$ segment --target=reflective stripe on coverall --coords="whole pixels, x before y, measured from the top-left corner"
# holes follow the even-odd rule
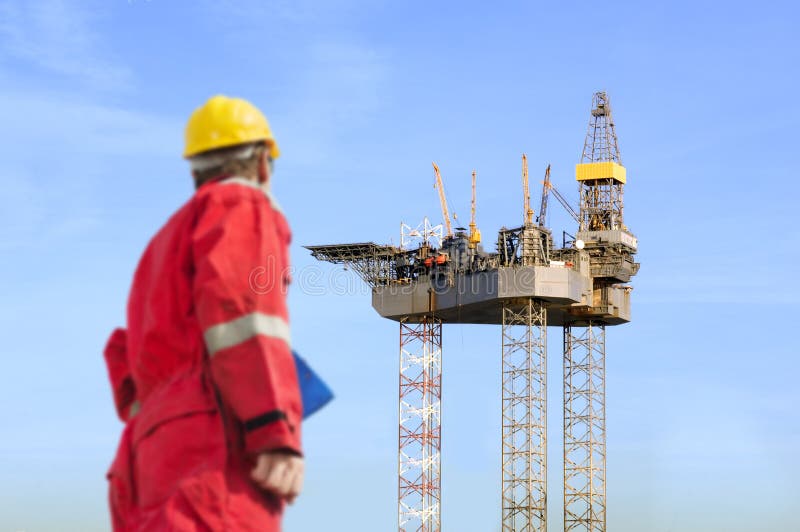
[[[104,350],[118,415],[126,424],[116,457],[108,474],[114,531],[210,530],[279,531],[283,502],[257,488],[249,479],[254,457],[261,451],[284,449],[299,454],[302,407],[290,343],[285,291],[288,281],[289,226],[268,191],[243,178],[235,177],[203,185],[154,237],[143,254],[135,274],[128,304],[128,328],[115,330]]]

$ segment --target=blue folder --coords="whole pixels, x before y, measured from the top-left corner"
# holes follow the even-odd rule
[[[334,397],[330,389],[318,375],[314,372],[303,358],[293,351],[301,394],[303,406],[303,418],[306,419],[329,403]]]

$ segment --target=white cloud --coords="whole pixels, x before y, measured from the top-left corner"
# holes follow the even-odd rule
[[[333,42],[314,43],[309,52],[309,66],[305,72],[304,89],[298,96],[297,101],[302,103],[303,115],[316,123],[335,128],[339,128],[353,122],[358,123],[363,122],[380,104],[379,87],[385,76],[386,68],[377,52],[357,45]]]
[[[36,93],[28,94],[8,93],[0,90],[0,114],[14,127],[0,131],[0,151],[5,167],[0,173],[0,186],[4,208],[0,212],[0,251],[40,245],[71,238],[97,230],[104,216],[104,195],[116,189],[117,185],[107,188],[102,183],[109,173],[128,176],[135,170],[117,165],[133,160],[141,161],[139,169],[152,160],[173,161],[179,165],[183,122],[149,113],[94,103],[66,100],[63,94]]]
[[[0,0],[0,73],[6,82],[0,89],[0,111],[5,123],[14,125],[0,131],[0,155],[4,162],[0,177],[4,207],[0,216],[0,251],[48,244],[90,233],[101,226],[107,190],[101,182],[111,172],[118,174],[130,173],[130,168],[118,166],[131,159],[145,161],[164,156],[177,158],[181,147],[183,121],[123,106],[104,103],[97,90],[118,93],[130,87],[133,75],[127,66],[115,60],[102,33],[101,6],[62,0],[46,0],[38,2],[16,2]],[[48,80],[47,85],[38,83],[31,89],[31,82],[40,78]]]
[[[4,208],[0,210],[0,252],[26,245],[36,233],[36,229],[44,226],[46,216],[47,206],[40,189],[32,180],[23,178],[18,174],[3,176],[2,181],[3,192],[2,197]]]
[[[322,3],[311,0],[276,0],[256,1],[210,0],[202,3],[205,13],[220,30],[219,38],[234,48],[251,49],[254,43],[265,43],[265,53],[263,79],[256,73],[250,79],[249,84],[269,87],[272,100],[265,102],[264,111],[269,116],[284,153],[304,154],[292,163],[308,168],[324,163],[329,164],[339,153],[336,140],[365,126],[377,113],[383,104],[390,68],[384,51],[371,45],[358,34],[358,19],[375,6],[375,2],[366,4],[361,0],[338,0]],[[276,80],[269,69],[279,65],[285,80]],[[349,165],[360,163],[351,159]],[[340,31],[352,26],[352,31]]]
[[[14,129],[0,132],[0,144],[6,148],[18,147],[36,156],[34,148],[47,146],[53,152],[67,156],[75,152],[90,153],[95,157],[114,154],[139,155],[172,155],[179,153],[183,129],[183,122],[155,114],[69,98],[67,94],[42,92],[26,94],[0,91],[0,110],[6,122],[15,124]],[[20,152],[9,156],[23,156]]]
[[[5,56],[22,60],[45,70],[66,76],[100,89],[119,89],[129,86],[132,76],[130,70],[113,62],[107,53],[100,52],[104,47],[98,34],[93,29],[93,23],[97,17],[84,5],[57,0],[45,0],[34,2],[15,2],[5,1],[0,4],[0,48]]]
[[[237,23],[234,25],[240,29],[243,23],[250,28],[257,28],[263,32],[265,28],[275,27],[275,20],[295,24],[306,24],[316,22],[329,22],[351,16],[357,12],[363,2],[356,0],[339,0],[323,2],[316,0],[260,0],[256,1],[234,0],[209,0],[205,6],[216,20],[229,18]]]
[[[299,88],[291,104],[282,112],[276,113],[276,123],[285,124],[279,133],[285,146],[295,153],[303,153],[303,164],[310,165],[331,160],[330,148],[336,143],[331,141],[367,123],[382,106],[382,90],[388,75],[388,68],[382,56],[375,50],[356,44],[340,42],[317,42],[309,46]]]
[[[659,263],[651,268],[656,271],[648,271],[648,263],[643,260],[642,270],[633,280],[635,302],[652,304],[675,303],[716,303],[769,302],[775,304],[796,304],[800,299],[800,291],[797,286],[775,275],[776,264],[796,262],[796,253],[790,246],[782,249],[776,249],[770,254],[760,256],[747,253],[736,254],[734,250],[724,253],[708,253],[686,256],[682,255],[650,257]]]

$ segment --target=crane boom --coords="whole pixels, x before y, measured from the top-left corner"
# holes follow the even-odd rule
[[[550,179],[550,175],[551,165],[548,164],[545,172],[545,176],[543,184],[541,201],[539,214],[538,219],[538,225],[541,227],[545,227],[546,223],[546,215],[549,193],[551,186]]]
[[[527,159],[526,154],[523,153],[522,158],[522,176],[523,186],[524,208],[524,217],[525,225],[531,225],[533,218],[533,211],[530,206],[529,180]]]
[[[553,193],[556,198],[567,211],[576,222],[580,223],[580,216],[559,191],[551,184],[547,185]]]
[[[446,228],[446,236],[449,237],[453,236],[451,222],[444,189],[443,183],[439,169],[435,162],[432,163],[434,169],[436,178],[435,185],[438,190],[440,202]]]
[[[470,230],[469,239],[469,244],[471,248],[475,249],[481,240],[481,233],[476,224],[476,171],[473,169],[472,176],[472,191],[471,214],[471,220],[469,226]]]

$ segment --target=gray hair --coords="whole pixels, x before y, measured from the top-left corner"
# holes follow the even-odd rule
[[[238,145],[228,148],[224,148],[203,153],[190,157],[189,162],[192,171],[201,172],[215,168],[223,167],[226,163],[237,160],[246,160],[252,158],[259,143],[249,143],[251,144]]]

